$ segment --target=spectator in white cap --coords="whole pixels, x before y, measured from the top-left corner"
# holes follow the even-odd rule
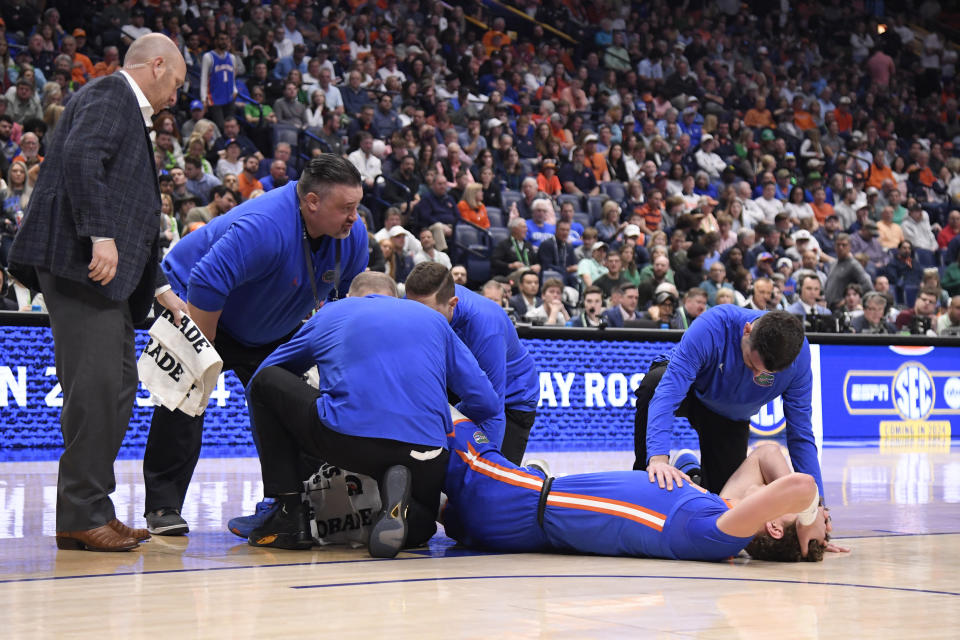
[[[717,142],[711,134],[705,133],[701,138],[701,142],[699,150],[694,154],[695,160],[700,169],[706,172],[711,182],[716,182],[720,180],[721,174],[726,167],[726,164],[720,156],[714,152]]]
[[[591,255],[580,260],[578,264],[577,275],[582,281],[585,287],[591,286],[602,276],[606,274],[608,270],[605,264],[607,252],[607,245],[603,242],[598,240],[592,244]]]

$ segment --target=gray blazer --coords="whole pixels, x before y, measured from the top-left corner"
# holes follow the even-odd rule
[[[159,191],[152,149],[135,94],[124,77],[117,73],[90,82],[73,96],[46,145],[45,157],[20,230],[10,252],[11,272],[29,286],[34,287],[34,267],[48,270],[54,275],[75,281],[114,301],[129,300],[134,321],[143,320],[149,310],[156,286],[167,282],[159,265],[158,235],[161,229]],[[88,278],[88,267],[92,254],[90,235],[115,238],[119,259],[116,277],[104,287]]]

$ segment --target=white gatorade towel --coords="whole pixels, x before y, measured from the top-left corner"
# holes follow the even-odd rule
[[[151,392],[154,402],[172,410],[178,409],[192,416],[201,415],[205,410],[211,393],[217,383],[224,362],[196,324],[187,315],[182,313],[180,327],[176,326],[171,311],[164,309],[149,331],[150,339],[139,359],[137,365],[139,378],[145,388]]]

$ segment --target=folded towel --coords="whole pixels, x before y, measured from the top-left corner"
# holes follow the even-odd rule
[[[138,361],[138,371],[141,382],[159,404],[171,410],[178,409],[192,416],[201,415],[205,410],[211,393],[216,386],[223,363],[215,349],[192,320],[185,314],[181,314],[181,326],[175,326],[172,312],[165,309],[149,330],[150,339]]]

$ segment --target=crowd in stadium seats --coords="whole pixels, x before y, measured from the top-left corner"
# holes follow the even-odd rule
[[[520,0],[510,3],[361,0],[263,2],[230,0],[163,0],[75,2],[9,0],[0,11],[0,167],[3,176],[0,260],[3,267],[43,159],[44,144],[73,94],[89,81],[116,71],[132,39],[155,30],[175,40],[189,66],[178,105],[155,115],[152,132],[163,203],[162,242],[167,246],[229,208],[297,178],[305,160],[319,153],[341,153],[355,165],[366,183],[362,213],[369,229],[370,268],[385,271],[400,283],[416,262],[430,260],[453,266],[459,278],[500,303],[520,322],[551,325],[685,327],[708,306],[725,303],[803,314],[808,330],[960,334],[960,120],[955,82],[960,14],[946,13],[937,1],[868,3],[774,3],[761,1],[607,2]],[[5,307],[42,309],[42,296],[4,282]]]

